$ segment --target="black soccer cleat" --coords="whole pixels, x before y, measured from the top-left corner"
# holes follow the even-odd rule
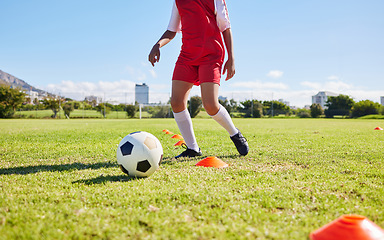
[[[192,149],[186,148],[187,149],[180,154],[174,157],[177,159],[182,157],[189,158],[195,157],[202,156],[202,152],[200,148],[198,152]],[[184,146],[186,146],[185,144]]]
[[[246,138],[242,135],[240,131],[237,134],[231,137],[230,137],[237,149],[240,155],[244,156],[248,154],[249,150],[249,147]]]

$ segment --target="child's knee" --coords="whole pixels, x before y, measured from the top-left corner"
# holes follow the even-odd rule
[[[176,99],[177,98],[171,98],[171,101],[170,102],[173,112],[180,112],[186,109],[186,106],[184,102]]]
[[[206,110],[207,114],[211,116],[216,115],[220,108],[220,106],[216,104],[204,104],[204,109]]]

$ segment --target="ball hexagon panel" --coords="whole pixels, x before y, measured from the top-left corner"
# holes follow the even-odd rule
[[[137,163],[137,167],[136,169],[137,171],[145,173],[146,172],[151,168],[151,166],[148,160],[143,160],[145,161],[140,161]]]
[[[124,156],[129,155],[132,153],[133,148],[133,144],[127,141],[126,143],[125,143],[120,147],[122,155]]]
[[[150,150],[157,148],[157,147],[155,139],[148,137],[146,137],[143,143],[144,143],[144,145],[148,147],[149,151]]]

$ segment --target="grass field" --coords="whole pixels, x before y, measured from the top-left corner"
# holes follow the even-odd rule
[[[234,119],[235,123],[247,138],[251,149],[247,157],[239,157],[227,134],[217,123],[210,119],[194,119],[197,139],[205,156],[217,156],[230,165],[227,169],[202,168],[194,166],[201,158],[188,161],[172,159],[182,150],[174,147],[176,141],[163,133],[164,128],[178,134],[177,126],[173,119],[113,120],[108,119],[76,120],[0,120],[0,239],[308,239],[309,233],[344,214],[362,214],[384,229],[384,131],[372,130],[378,126],[384,127],[384,120],[318,119]],[[160,169],[148,178],[138,179],[130,178],[122,173],[116,164],[115,153],[119,141],[127,134],[138,130],[144,130],[157,136],[164,147],[164,159]]]

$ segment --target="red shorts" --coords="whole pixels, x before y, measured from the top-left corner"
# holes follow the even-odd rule
[[[198,86],[202,83],[207,82],[211,82],[216,83],[220,85],[221,71],[221,65],[216,63],[212,64],[207,64],[196,66],[188,65],[177,63],[176,63],[173,74],[172,80],[178,80],[188,82]]]

